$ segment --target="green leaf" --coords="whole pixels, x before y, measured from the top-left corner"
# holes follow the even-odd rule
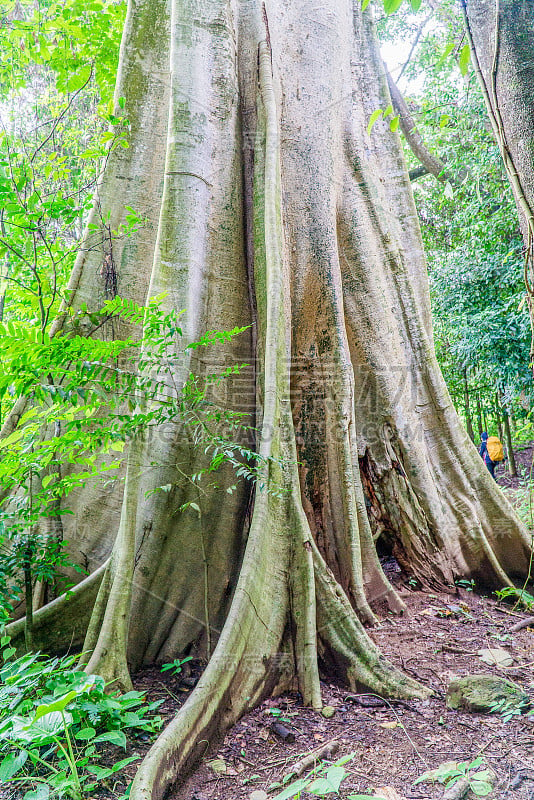
[[[113,744],[121,747],[126,748],[126,735],[121,731],[108,731],[98,736],[94,739],[94,743],[105,742],[109,742]]]
[[[70,77],[67,82],[66,87],[69,92],[74,92],[79,90],[86,84],[90,77],[92,69],[91,65],[87,65],[83,67],[82,66],[81,70]]]
[[[369,795],[365,795],[359,794],[355,795],[351,794],[352,795],[348,795],[347,800],[373,800],[373,796]],[[379,800],[375,796],[374,800]]]
[[[324,796],[333,792],[332,786],[330,784],[325,778],[317,778],[307,787],[307,791],[312,794],[319,796]]]
[[[459,61],[459,67],[462,75],[466,75],[471,56],[469,44],[465,44],[462,48],[460,52]]]
[[[10,753],[4,758],[0,764],[0,784],[5,781],[7,781],[17,774],[24,765],[27,759],[28,755],[27,751],[21,750],[16,754]]]
[[[390,130],[393,132],[397,131],[399,127],[400,122],[400,118],[397,114],[390,122]]]
[[[412,9],[414,11],[418,11],[420,8],[422,4],[422,0],[410,0]]]
[[[402,4],[403,0],[384,0],[384,9],[386,14],[390,15],[394,13],[399,9]]]
[[[472,779],[470,782],[470,787],[474,794],[482,797],[487,795],[491,792],[492,788],[492,784],[488,782],[484,781],[480,781]]]
[[[126,443],[123,441],[116,441],[111,444],[110,447],[111,450],[119,452],[123,452]]]
[[[50,793],[50,788],[46,783],[41,783],[35,790],[31,790],[25,793],[22,800],[48,800]]]
[[[55,712],[62,712],[71,701],[78,695],[78,691],[71,691],[57,700],[49,704],[42,704],[37,707],[33,721],[33,724],[46,715]]]
[[[87,727],[82,729],[75,734],[75,738],[78,740],[87,741],[93,739],[96,734],[96,730],[92,727]]]
[[[383,113],[383,109],[377,109],[371,114],[367,128],[367,133],[370,135],[373,127],[377,120],[381,117]]]
[[[25,433],[25,429],[17,429],[12,433],[8,436],[0,441],[0,449],[2,449],[16,443],[18,441],[23,437]]]
[[[298,779],[291,784],[287,787],[281,792],[273,797],[272,800],[288,800],[298,795],[304,788],[308,786],[309,780],[307,779]]]
[[[361,9],[362,7],[362,13],[366,9],[370,2],[370,0],[362,0],[362,4]]]
[[[338,793],[341,784],[347,773],[343,766],[332,766],[327,771],[325,777],[321,777],[316,779],[307,787],[307,791],[318,796],[324,796],[333,793]]]

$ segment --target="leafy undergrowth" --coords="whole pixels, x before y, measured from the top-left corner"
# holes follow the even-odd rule
[[[125,694],[107,693],[103,678],[76,670],[77,655],[54,658],[31,652],[17,659],[8,636],[1,639],[3,665],[0,669],[0,786],[12,788],[11,795],[26,800],[45,800],[64,797],[78,800],[104,788],[130,764],[140,758],[139,753],[124,754],[142,738],[151,738],[161,726],[161,717],[155,713],[161,701],[146,702],[144,693],[135,690]],[[123,755],[107,763],[110,748]]]

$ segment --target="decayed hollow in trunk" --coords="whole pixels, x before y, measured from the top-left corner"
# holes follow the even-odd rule
[[[427,690],[386,663],[363,626],[375,620],[372,605],[380,601],[399,611],[403,605],[380,568],[372,534],[384,530],[402,564],[425,584],[451,584],[456,576],[469,576],[498,587],[527,572],[529,544],[527,534],[484,467],[456,415],[435,360],[423,249],[398,135],[376,125],[370,137],[365,130],[372,111],[390,103],[369,12],[362,13],[360,0],[319,4],[297,0],[134,0],[130,5],[123,39],[117,96],[124,96],[133,131],[130,149],[114,155],[98,192],[102,208],[112,211],[115,228],[127,203],[147,215],[147,226],[115,256],[119,293],[140,300],[165,290],[167,305],[185,310],[185,333],[190,340],[205,330],[251,324],[250,332],[215,352],[220,364],[247,363],[253,367],[223,384],[225,405],[245,412],[258,429],[258,450],[270,459],[253,498],[243,486],[230,495],[223,475],[220,489],[203,496],[177,475],[176,465],[193,474],[204,458],[184,440],[178,424],[131,445],[123,493],[117,486],[106,496],[90,485],[74,499],[77,513],[65,535],[95,569],[112,552],[107,569],[72,594],[89,613],[100,581],[85,644],[90,668],[127,687],[129,668],[215,647],[201,680],[174,722],[164,731],[141,766],[132,789],[132,798],[159,798],[214,737],[269,692],[298,686],[305,702],[320,707],[319,660],[351,686],[404,697],[424,696]],[[97,305],[102,294],[101,258],[94,252],[79,260],[73,278],[73,302]],[[36,612],[36,637],[42,623],[52,645],[68,643],[68,603],[60,626],[57,606]],[[214,369],[195,353],[184,367],[201,375]],[[151,488],[176,482],[172,493],[152,493]],[[202,510],[177,511],[189,499]],[[80,641],[80,614],[70,634]]]

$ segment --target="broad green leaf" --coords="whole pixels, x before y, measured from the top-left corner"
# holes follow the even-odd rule
[[[87,727],[80,730],[74,735],[77,740],[87,741],[92,739],[96,734],[96,730],[92,727]]]
[[[471,56],[469,44],[465,44],[462,48],[460,52],[459,61],[459,67],[462,75],[466,75]]]
[[[0,784],[10,779],[19,772],[26,762],[28,755],[27,751],[21,750],[16,754],[10,753],[4,758],[0,764]]]
[[[332,766],[327,771],[325,777],[320,777],[316,779],[307,787],[307,791],[318,796],[324,796],[333,793],[338,793],[341,784],[347,773],[343,766]]]
[[[422,0],[410,0],[412,9],[414,11],[418,11],[420,8],[422,4]]]
[[[492,788],[492,784],[488,782],[471,779],[470,783],[470,787],[474,794],[478,796],[483,797],[487,795],[491,792]]]
[[[25,433],[25,429],[17,429],[12,433],[8,436],[0,441],[0,450],[14,444],[18,441],[23,437]]]
[[[370,136],[370,134],[374,125],[383,113],[383,109],[377,109],[371,114],[367,128],[367,132]]]
[[[390,122],[390,130],[393,132],[397,131],[399,127],[400,122],[400,118],[397,114]]]
[[[33,722],[34,723],[46,715],[55,712],[62,712],[66,707],[80,692],[75,691],[71,691],[57,700],[49,704],[38,705]]]
[[[386,14],[390,15],[394,13],[399,9],[402,4],[403,0],[384,0],[384,9]]]
[[[41,783],[35,790],[31,790],[25,793],[22,800],[48,800],[50,793],[50,787],[45,783]]]
[[[126,748],[126,737],[123,731],[108,731],[98,736],[93,740],[95,744],[101,742],[109,742],[116,745],[121,747]]]
[[[310,793],[320,797],[334,792],[332,786],[326,778],[317,778],[307,787],[307,791]]]
[[[442,55],[438,61],[436,65],[438,68],[442,66],[453,51],[455,47],[455,41],[451,40],[447,45]]]
[[[288,800],[296,796],[308,786],[309,780],[307,779],[298,779],[291,784],[287,787],[281,792],[273,797],[272,800]]]

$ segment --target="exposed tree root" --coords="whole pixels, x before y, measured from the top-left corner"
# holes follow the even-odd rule
[[[43,651],[59,651],[78,647],[83,643],[92,611],[99,589],[100,584],[106,572],[107,562],[98,569],[70,590],[36,611],[34,615],[34,624],[33,637],[35,649]],[[6,626],[6,633],[12,637],[13,645],[19,648],[23,648],[24,636],[24,617]]]

